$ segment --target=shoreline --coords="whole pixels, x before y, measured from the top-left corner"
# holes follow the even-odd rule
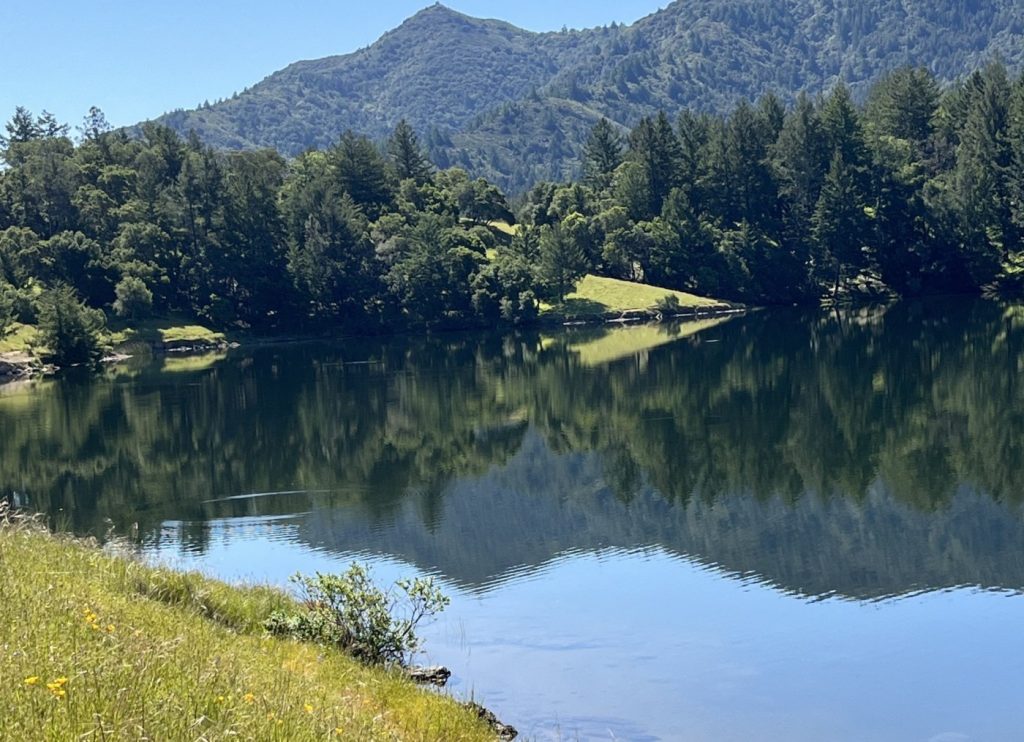
[[[117,541],[102,547],[96,540],[48,531],[35,518],[19,516],[0,506],[0,578],[12,593],[4,623],[19,651],[0,659],[0,688],[11,702],[6,721],[7,731],[31,738],[99,733],[103,736],[131,731],[153,738],[180,738],[186,731],[264,739],[446,739],[472,741],[515,738],[515,731],[478,704],[419,686],[405,670],[365,665],[334,647],[272,636],[262,626],[273,611],[299,605],[287,593],[273,586],[237,586],[200,575],[149,564]]]
[[[424,328],[359,335],[350,333],[334,334],[329,332],[274,334],[263,336],[245,333],[235,335],[207,332],[201,336],[167,340],[132,338],[113,344],[100,361],[101,365],[123,362],[133,357],[133,349],[142,348],[156,356],[177,356],[184,357],[247,347],[296,344],[320,341],[338,341],[359,337],[398,337],[413,334],[424,336],[472,331],[512,331],[517,329],[540,328],[615,326],[653,324],[680,321],[684,323],[730,316],[742,316],[753,309],[740,304],[721,302],[713,305],[684,307],[669,315],[652,308],[604,312],[599,314],[582,314],[551,312],[540,315],[534,321],[512,325],[491,326],[475,325]],[[64,369],[46,362],[39,355],[26,351],[0,353],[0,385],[54,376]],[[208,333],[223,339],[207,340]]]

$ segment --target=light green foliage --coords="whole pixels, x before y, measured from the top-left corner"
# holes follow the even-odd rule
[[[432,577],[398,581],[388,592],[373,584],[368,568],[355,562],[345,572],[338,575],[294,576],[293,581],[301,587],[303,609],[299,611],[276,611],[266,622],[267,629],[273,633],[337,647],[363,662],[373,665],[405,665],[421,646],[415,632],[417,625],[444,609],[450,602],[434,584]]]
[[[131,319],[140,319],[145,317],[150,313],[153,303],[153,294],[142,279],[132,276],[126,276],[115,287],[116,300],[113,305],[113,309],[119,316]]]
[[[715,305],[716,301],[683,292],[671,291],[658,287],[592,275],[587,275],[577,285],[574,291],[566,296],[567,306],[584,308],[588,307],[599,313],[617,312],[650,308],[666,300],[666,296],[673,296],[678,302],[680,308],[690,309]]]

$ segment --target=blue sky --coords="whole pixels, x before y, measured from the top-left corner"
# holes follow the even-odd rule
[[[24,105],[36,113],[45,108],[62,120],[76,125],[91,105],[98,105],[114,125],[128,125],[175,108],[187,108],[233,94],[294,61],[349,52],[368,44],[428,4],[431,0],[248,0],[177,0],[169,2],[146,0],[38,0],[6,8],[0,55],[0,118],[8,120],[16,105]],[[518,0],[504,4],[479,0],[451,0],[444,4],[468,15],[499,18],[532,30],[556,30],[634,21],[662,7],[668,0]]]

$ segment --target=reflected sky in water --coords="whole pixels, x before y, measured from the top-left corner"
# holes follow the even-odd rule
[[[448,611],[424,632],[429,660],[453,667],[453,693],[477,698],[535,739],[724,740],[1008,740],[1024,729],[1024,474],[1019,466],[1024,429],[1024,398],[1016,379],[1024,364],[1024,315],[1017,308],[984,302],[946,302],[835,315],[759,314],[707,327],[456,336],[256,349],[202,359],[141,360],[96,380],[67,379],[0,393],[0,424],[8,437],[0,454],[0,490],[80,533],[138,525],[143,547],[156,558],[231,579],[284,584],[295,571],[338,570],[354,559],[371,562],[382,582],[415,573],[435,575],[454,599]]]

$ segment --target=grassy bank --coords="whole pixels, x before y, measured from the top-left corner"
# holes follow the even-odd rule
[[[32,354],[33,349],[37,342],[38,330],[33,326],[14,323],[3,336],[0,336],[0,354],[19,353]]]
[[[333,650],[269,637],[262,631],[262,619],[289,599],[271,588],[235,588],[197,576],[154,568],[30,526],[0,524],[0,623],[4,628],[0,654],[0,739],[103,739],[218,740],[230,738],[269,740],[493,740],[486,727],[454,701],[418,688],[395,674],[365,667]]]
[[[227,342],[226,336],[200,325],[190,324],[187,320],[175,318],[159,318],[134,323],[130,325],[112,324],[106,341],[113,346],[119,346],[129,343],[141,342],[159,349],[168,349],[199,346],[206,347],[219,345]]]
[[[583,278],[561,304],[553,306],[546,305],[541,308],[543,313],[555,313],[569,317],[592,318],[634,310],[643,310],[652,308],[667,296],[674,296],[679,302],[680,310],[721,306],[722,302],[688,293],[610,278],[588,275]]]

